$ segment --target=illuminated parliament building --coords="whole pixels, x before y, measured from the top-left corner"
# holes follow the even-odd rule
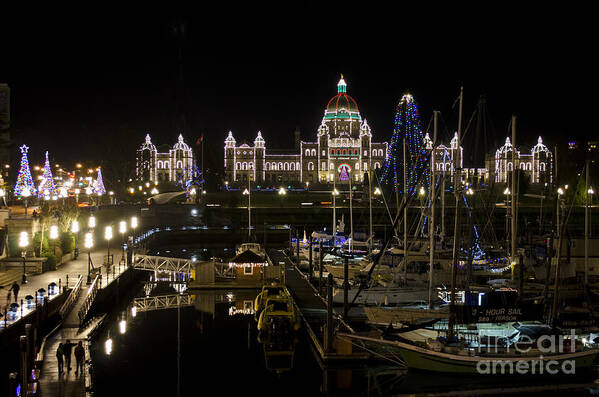
[[[382,167],[387,154],[388,142],[372,142],[372,131],[366,120],[362,118],[355,100],[347,94],[347,85],[342,76],[337,85],[337,94],[328,102],[320,125],[317,129],[315,142],[304,142],[299,140],[299,131],[295,131],[296,147],[294,152],[281,153],[267,150],[265,139],[259,131],[252,146],[245,143],[238,145],[231,131],[225,139],[224,158],[225,181],[231,185],[246,185],[249,177],[252,182],[266,186],[275,186],[282,183],[294,184],[338,182],[341,170],[348,171],[354,183],[362,183],[365,171]]]

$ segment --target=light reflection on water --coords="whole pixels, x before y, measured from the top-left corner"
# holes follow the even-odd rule
[[[187,291],[182,283],[153,282],[140,284],[137,296],[113,312],[106,326],[97,336],[92,345],[92,359],[95,375],[96,396],[133,395],[155,395],[176,396],[178,387],[182,396],[204,394],[217,395],[303,395],[359,396],[432,394],[463,391],[467,383],[469,390],[481,390],[481,394],[504,387],[515,388],[530,394],[561,395],[562,391],[557,389],[560,384],[578,384],[577,391],[589,395],[589,377],[562,380],[534,379],[468,378],[446,375],[414,373],[396,368],[384,362],[339,369],[326,368],[315,355],[304,332],[300,331],[296,337],[292,369],[279,372],[266,368],[264,346],[258,343],[253,302],[259,290],[221,290]],[[213,256],[234,255],[234,248],[222,247],[215,249],[171,249],[171,255],[185,258],[195,257],[206,260]],[[549,391],[537,391],[537,387],[550,387]],[[106,354],[109,340],[110,354]]]

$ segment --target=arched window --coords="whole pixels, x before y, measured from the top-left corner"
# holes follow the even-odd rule
[[[308,165],[308,169],[309,171],[313,171],[314,169],[314,164],[313,162],[309,162]]]
[[[360,166],[359,162],[356,162],[355,165],[355,170],[359,170],[360,168]]]
[[[290,163],[289,166],[289,170],[291,171],[295,170],[295,166],[294,163]]]
[[[298,162],[296,162],[296,170],[300,170],[300,163]]]
[[[283,171],[284,170],[283,165],[283,163],[279,162],[278,165],[278,169],[279,171]]]
[[[177,160],[177,167],[178,169],[182,169],[183,167],[183,162],[179,160],[178,162]]]
[[[265,165],[265,170],[268,171],[270,170],[270,165],[271,164],[267,163]]]
[[[322,171],[326,170],[326,162],[322,162],[321,166],[321,170],[324,170]]]
[[[316,149],[312,149],[311,151],[311,155],[314,156],[316,156]]]
[[[365,161],[363,164],[363,170],[366,171],[368,170],[367,165],[367,164]]]
[[[163,169],[162,161],[157,161],[157,168],[161,169],[162,167]]]
[[[241,168],[241,163],[239,162],[237,162],[235,166],[236,171],[237,170],[240,170]]]
[[[253,165],[254,166],[253,162],[249,162],[251,163],[248,163],[248,170],[252,170],[254,169]]]
[[[520,168],[521,170],[525,170],[526,168],[526,164],[524,163],[520,163]]]
[[[329,165],[330,170],[333,170],[334,169],[334,165],[335,164],[331,163]]]
[[[346,155],[347,154],[347,150],[345,149],[343,149],[342,152],[343,155]]]
[[[333,155],[335,154],[335,150],[334,149],[330,149],[330,154]]]
[[[543,161],[541,164],[540,162],[540,171],[546,171],[546,165]]]
[[[341,154],[341,150],[339,149],[337,149],[336,154],[339,155]]]
[[[532,169],[532,165],[529,161],[526,165],[526,169],[529,171],[533,170]]]
[[[508,171],[512,171],[513,169],[513,164],[510,162],[511,163],[507,163],[506,170]]]
[[[381,168],[380,164],[379,162],[375,162],[374,169],[378,169]]]
[[[308,149],[306,149],[305,154],[306,157],[310,156],[310,150]]]

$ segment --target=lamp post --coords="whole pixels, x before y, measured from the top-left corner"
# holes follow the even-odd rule
[[[134,251],[135,243],[136,243],[135,239],[136,239],[135,235],[135,231],[138,226],[138,219],[136,216],[132,216],[134,217],[131,217],[130,224],[131,228],[133,231],[133,240],[131,248],[132,252],[131,259],[133,264],[134,262],[135,264]]]
[[[332,190],[333,208],[333,231],[332,229],[333,237],[333,249],[335,249],[336,245],[336,228],[337,230],[336,221],[336,196],[339,195],[339,191],[334,187],[333,192]]]
[[[88,220],[88,227],[93,230],[96,226],[96,220],[94,216],[92,215],[91,214]]]
[[[21,231],[19,237],[19,246],[21,249],[21,256],[23,261],[23,265],[22,284],[27,284],[26,263],[27,248],[29,244],[28,233],[24,231]]]
[[[107,265],[111,265],[113,263],[110,259],[110,241],[113,237],[113,233],[112,226],[106,226],[105,228],[105,232],[104,236],[107,241]]]
[[[506,214],[505,227],[506,245],[508,240],[509,221],[510,213],[509,200],[511,192],[509,188],[507,186],[504,192],[505,198]]]
[[[58,238],[58,228],[56,225],[52,225],[50,228],[50,232],[49,237],[53,242],[53,250],[55,257],[56,255],[56,241]]]
[[[88,252],[88,269],[87,280],[87,284],[91,284],[91,267],[92,263],[91,258],[91,247],[92,249],[94,243],[93,240],[93,233],[88,231],[85,235],[84,245]]]
[[[74,220],[72,223],[71,227],[71,231],[75,237],[75,243],[76,241],[75,248],[75,259],[77,258],[78,254],[78,247],[79,233],[80,229],[79,224],[77,220]]]
[[[27,217],[28,203],[28,199],[31,195],[31,191],[30,191],[29,187],[25,187],[22,192],[22,194],[21,194],[24,199],[25,207],[25,217]]]
[[[126,265],[126,260],[124,246],[125,233],[127,232],[127,222],[125,221],[120,221],[119,224],[119,233],[121,234],[122,238],[122,256],[121,260],[123,263],[123,265]],[[121,261],[120,263],[119,261],[119,267],[120,265]]]

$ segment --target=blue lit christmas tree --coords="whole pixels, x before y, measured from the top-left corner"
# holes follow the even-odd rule
[[[405,137],[406,145],[406,172],[405,179],[408,193],[412,194],[421,186],[427,186],[429,178],[428,157],[424,142],[424,138],[420,123],[418,108],[412,96],[406,93],[402,98],[396,108],[396,112],[394,122],[394,129],[389,148],[387,157],[383,167],[382,180],[393,185],[395,191],[399,190],[403,190],[403,164],[401,160],[403,157],[403,140]]]
[[[46,150],[45,157],[45,162],[43,170],[42,180],[39,187],[38,192],[38,197],[48,196],[52,197],[57,195],[57,193],[48,156],[48,152]]]
[[[34,195],[36,194],[36,188],[32,178],[28,160],[28,156],[27,154],[29,147],[23,144],[20,148],[22,155],[20,163],[20,168],[15,185],[13,190],[15,197],[20,197]]]

